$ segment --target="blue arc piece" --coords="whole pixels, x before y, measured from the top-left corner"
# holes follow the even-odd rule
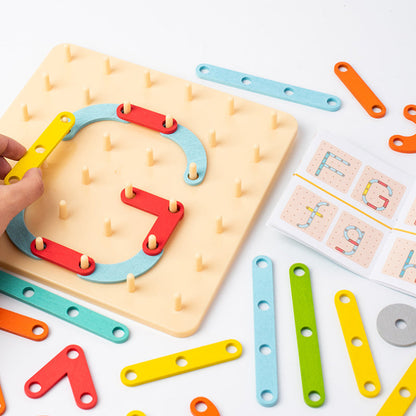
[[[252,264],[253,300],[255,343],[256,390],[256,395],[258,403],[266,407],[274,406],[277,402],[278,398],[278,384],[277,371],[275,313],[274,298],[273,266],[270,258],[266,256],[262,255],[253,259]]]
[[[196,71],[197,76],[202,79],[265,95],[317,108],[328,111],[336,111],[340,109],[341,105],[341,100],[336,96],[283,83],[219,67],[204,63],[197,66]]]
[[[129,334],[128,328],[123,324],[106,317],[81,305],[75,303],[24,280],[18,278],[0,270],[0,292],[6,295],[30,305],[88,331],[113,342],[120,343],[127,341]]]

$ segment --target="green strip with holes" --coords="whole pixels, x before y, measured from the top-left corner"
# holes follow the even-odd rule
[[[122,343],[128,340],[129,334],[128,328],[124,325],[78,304],[70,301],[58,295],[24,280],[18,278],[3,271],[0,271],[0,292],[39,309],[106,339],[116,343]]]
[[[325,400],[325,394],[317,330],[314,309],[310,276],[309,270],[307,266],[300,263],[296,263],[291,266],[289,271],[295,324],[299,359],[303,390],[304,402],[311,407],[318,407],[322,406]]]

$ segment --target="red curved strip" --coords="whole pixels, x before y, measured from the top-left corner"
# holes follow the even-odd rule
[[[80,266],[80,259],[83,253],[78,252],[74,250],[50,240],[43,238],[44,244],[44,250],[36,250],[36,240],[33,240],[31,244],[31,252],[35,255],[43,259],[67,269],[83,276],[90,275],[95,269],[95,261],[90,257],[88,257],[90,266],[86,269],[82,269]]]
[[[154,130],[158,132],[166,134],[170,134],[176,131],[178,125],[176,120],[173,118],[173,123],[170,128],[166,128],[164,125],[167,116],[135,105],[131,105],[131,110],[128,114],[124,114],[123,110],[124,104],[120,104],[117,108],[117,116],[123,120]]]

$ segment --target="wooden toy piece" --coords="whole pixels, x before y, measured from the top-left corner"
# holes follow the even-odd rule
[[[66,62],[71,62],[72,58],[72,55],[70,45],[65,44],[64,47],[65,56]]]
[[[228,97],[228,113],[229,115],[233,115],[235,112],[235,101],[233,97]]]
[[[106,151],[110,151],[112,150],[112,146],[110,134],[107,132],[105,133],[104,134],[104,150]]]
[[[389,141],[389,145],[392,150],[402,153],[416,153],[416,134],[411,136],[394,135],[390,137]],[[416,123],[416,105],[411,105],[406,106],[403,111],[403,114],[405,118],[415,123]]]
[[[89,168],[87,166],[83,166],[82,171],[82,184],[85,185],[89,185],[91,181],[90,178]]]
[[[319,407],[323,405],[325,401],[325,396],[324,385],[318,338],[309,270],[306,265],[299,263],[291,265],[289,273],[292,297],[293,310],[295,323],[300,369],[302,381],[303,393],[305,403],[311,407]]]
[[[195,256],[195,268],[197,272],[199,272],[203,270],[203,263],[202,254],[200,253],[196,253]]]
[[[146,88],[150,88],[152,85],[151,79],[150,72],[149,70],[145,70],[144,73],[144,83]]]
[[[260,160],[260,148],[259,144],[257,144],[253,146],[253,161],[254,163],[258,163]]]
[[[111,224],[111,219],[109,218],[105,218],[104,221],[104,232],[105,236],[110,237],[113,233],[112,227]]]
[[[150,234],[148,238],[148,242],[147,247],[148,245],[149,250],[155,250],[157,247],[157,240],[155,235],[154,234]]]
[[[134,198],[135,195],[133,191],[133,187],[132,184],[128,184],[125,188],[125,194],[126,198],[130,199]]]
[[[69,345],[51,360],[25,383],[25,392],[27,396],[34,399],[42,397],[46,393],[63,378],[67,376],[69,380],[76,404],[80,409],[92,409],[97,403],[97,395],[88,366],[84,351],[78,345]],[[36,386],[40,386],[39,390],[34,389]]]
[[[197,167],[196,163],[192,162],[189,166],[189,179],[194,180],[196,180],[198,178]]]
[[[236,178],[234,182],[234,196],[238,198],[241,197],[242,193],[242,182],[240,178]]]
[[[147,148],[146,150],[146,154],[147,166],[153,166],[154,164],[154,158],[153,149],[151,148]]]
[[[129,273],[126,280],[127,284],[128,292],[131,293],[135,292],[136,289],[135,278],[134,274],[130,273]]]
[[[4,414],[6,410],[6,405],[3,393],[0,385],[0,415]]]
[[[377,416],[404,416],[416,397],[416,358],[411,364],[382,407],[377,414]]]
[[[192,101],[193,97],[192,89],[192,85],[188,83],[186,84],[185,85],[185,95],[186,101]]]
[[[36,167],[40,167],[48,156],[62,140],[64,136],[68,133],[75,122],[75,118],[73,114],[68,112],[62,112],[56,116],[35,142],[32,145],[25,154],[16,164],[5,177],[4,182],[6,185],[10,184],[10,180],[21,180],[26,172],[30,169]]]
[[[201,416],[199,415],[208,416],[220,416],[220,414],[215,405],[208,399],[204,397],[198,397],[194,399],[193,399],[190,405],[190,409],[193,416]],[[199,410],[199,408],[202,404],[204,406],[204,410]]]
[[[49,331],[48,325],[44,322],[1,308],[0,309],[0,329],[35,341],[41,341],[47,338]]]
[[[131,103],[129,101],[125,101],[123,104],[123,114],[129,114],[131,111]]]
[[[36,250],[40,251],[44,250],[45,247],[44,242],[42,237],[37,237],[35,240],[35,242]]]
[[[52,88],[49,75],[50,74],[44,73],[43,76],[44,90],[47,92],[51,90]]]
[[[130,411],[126,416],[146,416],[145,413],[142,412],[137,410],[132,410],[134,411]]]
[[[169,211],[173,213],[176,213],[178,211],[178,207],[177,202],[175,199],[171,199],[169,202]]]
[[[171,128],[173,125],[173,119],[171,115],[166,115],[165,123],[165,127],[167,128]]]
[[[334,72],[370,116],[374,118],[382,118],[386,113],[386,109],[384,105],[369,87],[363,80],[349,63],[345,62],[338,62],[334,67]]]
[[[129,387],[137,386],[165,378],[204,368],[210,366],[230,361],[239,358],[242,353],[242,345],[236,340],[230,339],[189,350],[132,365],[123,368],[120,375],[122,383]]]
[[[346,344],[351,362],[358,387],[361,394],[366,397],[376,397],[380,392],[381,386],[366,334],[355,297],[352,292],[345,290],[341,290],[335,294],[335,304]]]
[[[67,204],[65,200],[61,200],[59,203],[59,218],[63,220],[64,220],[68,218],[68,213]]]
[[[87,255],[83,254],[80,258],[80,265],[81,269],[87,269],[91,266],[90,265],[89,259]]]
[[[176,293],[175,295],[174,293],[174,310],[177,311],[181,311],[183,307],[182,302],[182,297],[180,293]]]
[[[106,317],[77,303],[68,300],[58,295],[48,291],[25,280],[20,279],[6,272],[0,271],[0,292],[17,300],[55,316],[61,319],[106,339],[116,343],[122,343],[128,340],[129,334],[128,328],[123,324]]]
[[[89,105],[91,104],[91,93],[89,88],[85,87],[83,91],[84,97],[84,104],[88,106]]]
[[[27,104],[22,104],[21,106],[22,118],[24,121],[28,121],[30,118],[28,110],[28,108]]]
[[[276,111],[272,111],[271,114],[271,129],[273,129],[273,130],[277,128],[278,122],[277,117],[277,113]]]
[[[185,84],[190,82],[110,56],[112,75],[105,75],[103,64],[106,55],[70,44],[71,62],[67,64],[65,47],[61,45],[54,48],[0,119],[0,130],[17,139],[27,148],[55,115],[57,109],[69,109],[77,112],[85,108],[81,89],[85,86],[91,88],[93,102],[88,111],[113,120],[94,123],[80,130],[74,127],[48,159],[49,165],[44,195],[25,212],[24,219],[28,230],[35,236],[44,236],[90,256],[98,265],[94,273],[84,277],[90,279],[103,266],[123,263],[137,255],[138,246],[145,241],[156,217],[121,203],[117,196],[127,183],[137,179],[142,189],[167,198],[163,210],[172,216],[181,214],[169,212],[169,196],[189,204],[190,215],[183,218],[159,260],[152,259],[150,269],[141,277],[127,264],[120,275],[123,282],[129,272],[135,274],[139,289],[129,294],[125,284],[100,284],[82,279],[69,270],[29,257],[16,249],[6,234],[0,238],[0,266],[16,273],[29,276],[40,282],[172,335],[182,337],[189,336],[197,330],[219,290],[236,255],[251,227],[274,181],[278,178],[296,135],[297,123],[291,115],[277,109],[278,129],[271,129],[269,119],[272,108],[237,97],[235,116],[227,116],[227,101],[229,94],[198,84],[192,84],[193,98],[191,102],[185,102]],[[166,137],[144,126],[120,122],[116,109],[127,99],[139,99],[137,104],[161,115],[161,127],[168,113],[179,121],[178,130]],[[197,137],[205,150],[208,161],[205,180],[197,186],[189,186],[189,163],[196,162],[198,175],[203,165],[191,156],[186,159],[182,150],[173,140],[184,126]],[[108,216],[117,221],[117,232],[107,239],[102,233],[102,221]],[[64,222],[58,217],[57,208],[60,198],[68,202],[69,218]],[[207,266],[196,276],[194,255],[197,250],[202,253]],[[43,72],[50,74],[54,89],[49,93],[41,93]],[[186,305],[179,314],[173,312],[173,294],[179,292]],[[260,145],[262,158],[259,164],[253,165],[249,153],[256,142]],[[81,168],[88,165],[92,182],[88,187],[81,184]],[[234,179],[238,176],[243,182],[243,198],[234,198]],[[103,154],[103,136],[106,131],[110,134],[113,145],[112,152]],[[20,103],[27,103],[32,117],[28,123],[22,122]],[[146,162],[146,147],[154,150],[154,168],[149,168]],[[224,234],[217,234],[215,221],[220,214],[224,221]],[[212,129],[216,131],[216,147],[210,147],[209,136]],[[183,248],[190,240],[194,248],[190,251]],[[188,183],[184,183],[185,161]],[[80,255],[74,262],[79,270]],[[160,244],[160,234],[152,231]],[[83,123],[75,113],[76,124]],[[132,100],[132,112],[126,116],[135,115]],[[147,70],[149,85],[145,85]]]
[[[221,234],[223,231],[223,220],[222,216],[218,216],[216,219],[216,232],[217,234]]]
[[[111,74],[112,70],[110,60],[110,59],[108,56],[104,58],[104,73],[107,75]]]
[[[215,129],[213,129],[210,131],[209,138],[209,143],[210,147],[216,147],[217,143],[216,137],[216,133]]]

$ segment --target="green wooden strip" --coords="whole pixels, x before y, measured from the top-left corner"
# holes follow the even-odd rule
[[[304,401],[308,405],[312,407],[318,407],[322,406],[325,400],[325,394],[317,331],[313,301],[309,269],[305,264],[297,263],[292,265],[289,271],[294,315],[301,375],[302,381]]]

